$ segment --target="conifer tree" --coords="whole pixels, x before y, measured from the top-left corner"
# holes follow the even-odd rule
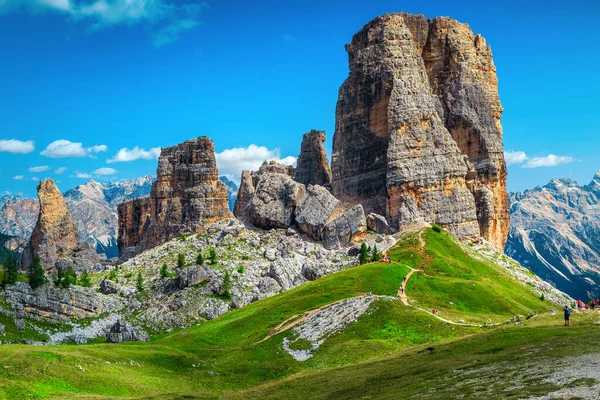
[[[160,276],[163,278],[167,278],[169,276],[168,269],[168,268],[167,264],[163,264],[160,271]]]
[[[370,255],[366,244],[363,242],[360,248],[359,258],[359,262],[361,265],[367,263],[369,260]]]
[[[30,287],[34,289],[42,285],[46,282],[46,278],[44,272],[44,270],[39,257],[35,257],[30,265],[28,273]]]
[[[3,279],[3,283],[4,285],[8,284],[12,284],[16,283],[17,279],[17,267],[14,261],[13,255],[11,251],[10,253],[9,251],[7,260],[5,266],[5,273]]]
[[[201,252],[199,252],[196,259],[196,264],[199,265],[203,265],[204,263],[204,258]]]
[[[214,248],[211,248],[209,253],[210,263],[211,264],[213,265],[216,264],[217,260],[217,257],[216,252]]]
[[[136,286],[137,290],[141,293],[145,291],[144,283],[142,275],[140,270],[137,275]]]
[[[223,281],[221,289],[221,292],[225,297],[230,298],[231,296],[231,277],[229,272],[226,272]]]
[[[178,256],[177,262],[177,266],[180,270],[181,269],[185,268],[185,256],[181,253],[179,253]]]

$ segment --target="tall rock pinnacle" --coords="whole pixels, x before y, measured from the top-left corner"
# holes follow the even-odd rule
[[[326,139],[325,132],[312,129],[310,132],[304,134],[301,146],[301,150],[297,160],[297,165],[294,177],[294,180],[305,185],[314,184],[323,186],[331,184],[331,172],[325,150],[323,145]]]
[[[37,189],[40,206],[39,216],[29,242],[21,258],[21,268],[26,269],[35,257],[39,257],[44,268],[48,272],[52,272],[57,265],[63,263],[65,267],[70,266],[80,270],[94,268],[99,260],[88,244],[80,241],[71,217],[68,211],[63,197],[52,179],[48,179],[40,182]]]
[[[233,216],[229,210],[227,188],[219,179],[212,140],[206,137],[200,137],[171,147],[162,149],[157,170],[157,180],[153,183],[151,193],[149,197],[135,199],[121,204],[118,209],[119,219],[119,238],[118,242],[120,255],[128,247],[132,254],[158,245],[183,234],[200,232],[212,223]]]
[[[346,48],[349,55],[350,75],[339,90],[332,158],[332,192],[345,206],[361,203],[367,212],[385,215],[393,228],[400,228],[418,220],[433,221],[444,226],[460,237],[473,240],[482,235],[501,249],[505,243],[508,225],[508,208],[505,185],[506,170],[502,156],[502,140],[499,120],[502,112],[497,93],[497,81],[490,51],[481,36],[473,36],[468,26],[446,18],[438,18],[427,21],[424,16],[397,13],[377,17],[355,35]]]

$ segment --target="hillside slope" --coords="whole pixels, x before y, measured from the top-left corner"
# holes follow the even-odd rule
[[[524,315],[558,308],[548,298],[570,301],[535,277],[530,276],[529,284],[520,281],[512,274],[525,273],[521,267],[507,263],[501,266],[489,260],[503,255],[490,255],[487,249],[459,245],[446,232],[438,233],[428,229],[420,234],[416,230],[399,236],[398,245],[389,252],[392,263],[372,263],[347,269],[304,284],[278,295],[258,301],[186,330],[156,337],[150,343],[71,345],[40,347],[12,345],[3,346],[0,358],[0,396],[8,398],[116,398],[120,397],[207,398],[249,389],[268,382],[285,384],[288,378],[342,367],[357,368],[371,360],[384,363],[402,353],[467,337],[473,334],[486,335],[490,330],[489,323],[503,323],[518,314]],[[406,285],[409,307],[398,299],[398,291],[411,268],[417,269]],[[439,308],[440,318],[447,318],[450,322],[440,320],[427,311],[433,307]],[[512,324],[501,324],[499,329],[512,328]],[[546,293],[546,301],[540,300],[540,292]],[[269,397],[282,398],[278,393],[271,393]],[[541,316],[531,321],[550,318]],[[528,322],[523,319],[518,328]]]

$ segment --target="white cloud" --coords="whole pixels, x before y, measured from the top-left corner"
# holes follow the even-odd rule
[[[92,178],[92,175],[87,173],[83,173],[78,171],[75,171],[75,173],[69,177],[73,177],[83,179],[88,179]]]
[[[523,163],[526,159],[527,161],[527,156],[525,152],[521,151],[515,151],[509,150],[511,151],[505,151],[504,154],[505,161],[507,165],[518,164]]]
[[[22,175],[17,175],[12,178],[15,180],[23,180],[24,178],[24,176]]]
[[[31,180],[36,182],[40,180],[39,179],[38,177],[32,177]]]
[[[224,175],[233,180],[239,182],[242,170],[256,170],[260,167],[264,160],[270,161],[274,160],[287,165],[295,165],[296,161],[296,157],[288,156],[281,159],[280,149],[276,148],[271,150],[264,146],[259,146],[252,144],[246,148],[238,148],[228,149],[216,154],[217,167],[220,175]]]
[[[106,167],[97,169],[93,172],[94,175],[103,176],[113,175],[117,173],[118,172],[117,170],[112,168],[107,168]]]
[[[161,151],[160,147],[152,148],[149,150],[142,149],[137,146],[132,149],[124,148],[120,149],[116,155],[112,158],[107,160],[107,163],[124,162],[134,161],[140,159],[150,160],[151,159],[157,159],[159,156]]]
[[[66,167],[59,167],[61,168],[57,168],[54,172],[59,175],[64,173],[67,169]]]
[[[29,168],[29,172],[37,173],[39,172],[43,172],[48,170],[51,168],[48,166],[37,166]]]
[[[88,148],[84,148],[81,142],[72,142],[68,140],[60,139],[62,140],[57,140],[48,145],[40,154],[45,157],[54,158],[79,157],[84,157],[88,156],[93,157],[93,153],[103,152],[107,150],[107,145],[96,145]]]
[[[72,20],[88,24],[93,30],[97,30],[116,25],[125,25],[144,24],[150,27],[150,33],[155,44],[159,46],[176,41],[182,32],[191,30],[200,24],[199,18],[201,10],[209,6],[204,1],[190,0],[186,3],[175,0],[0,0],[0,13],[16,11],[23,9],[35,15],[45,11],[59,13]]]
[[[574,161],[574,158],[569,156],[559,156],[552,154],[548,154],[550,155],[530,158],[523,166],[523,168],[529,168],[550,167],[557,166],[557,165],[570,163]]]
[[[34,151],[35,147],[33,141],[23,141],[12,139],[7,140],[0,140],[0,152],[6,152],[13,153],[26,154]]]

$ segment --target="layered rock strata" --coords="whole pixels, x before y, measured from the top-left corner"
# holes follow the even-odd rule
[[[130,255],[158,245],[183,234],[198,233],[214,222],[231,217],[229,209],[227,187],[219,179],[214,152],[213,142],[208,137],[200,137],[172,147],[162,149],[157,170],[157,180],[153,183],[150,196],[122,203],[119,207],[119,251],[122,256],[124,252]]]
[[[297,165],[294,177],[294,180],[305,185],[316,185],[327,186],[331,184],[331,172],[324,145],[326,138],[325,132],[312,129],[310,132],[304,134],[301,146],[301,150],[297,160]]]
[[[506,237],[508,220],[505,185],[506,171],[502,157],[502,134],[499,119],[502,112],[497,93],[497,82],[489,48],[481,36],[473,36],[468,26],[446,18],[438,18],[428,21],[423,16],[396,13],[376,18],[355,35],[346,48],[349,55],[350,75],[339,90],[332,158],[332,192],[345,205],[362,204],[367,213],[376,213],[386,217],[393,229],[401,228],[415,221],[433,221],[444,226],[461,238],[474,241],[481,235],[502,249]],[[456,44],[447,48],[445,44]]]
[[[48,179],[40,182],[37,188],[40,207],[38,218],[30,239],[21,257],[21,266],[23,270],[27,269],[33,261],[35,257],[39,258],[46,272],[50,273],[57,267],[65,269],[72,266],[76,271],[98,269],[100,261],[97,255],[90,245],[80,240],[70,214],[67,208],[63,197],[52,179]]]

